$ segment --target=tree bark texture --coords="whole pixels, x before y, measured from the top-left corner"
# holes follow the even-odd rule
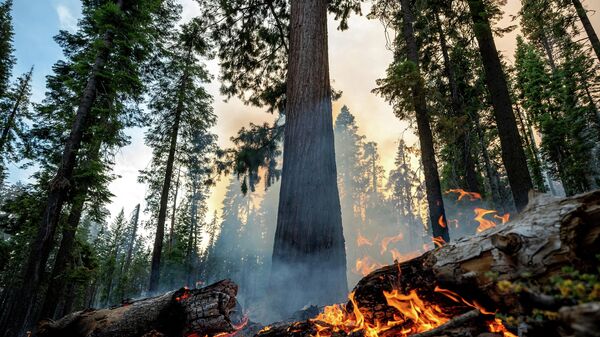
[[[183,288],[177,291],[172,291],[156,297],[148,298],[124,304],[119,307],[99,310],[91,309],[75,312],[64,317],[57,321],[42,321],[35,336],[42,337],[130,337],[153,336],[188,336],[194,334],[202,336],[235,331],[236,322],[232,319],[236,306],[237,285],[227,279],[205,288],[189,290]]]
[[[309,303],[318,304],[334,302],[344,298],[347,292],[345,245],[342,227],[340,203],[337,183],[332,120],[331,91],[329,74],[327,36],[327,14],[328,0],[292,0],[291,5],[291,22],[290,51],[288,64],[286,120],[284,139],[283,169],[274,246],[271,281],[277,308],[283,311],[295,310]]]
[[[528,193],[533,187],[527,164],[525,153],[521,141],[512,107],[506,79],[495,43],[488,15],[483,0],[468,0],[474,30],[479,46],[480,53],[484,67],[486,81],[492,104],[494,108],[495,118],[500,138],[502,157],[507,174],[516,208],[519,212],[528,204]]]
[[[435,157],[435,152],[432,133],[423,84],[419,80],[412,88],[412,97],[416,115],[416,119],[421,152],[421,158],[425,180],[430,221],[432,229],[432,233],[435,240],[441,239],[447,243],[450,239],[444,207],[440,182],[437,164]],[[418,49],[414,33],[412,6],[410,0],[401,0],[401,10],[403,18],[403,28],[402,32],[407,48],[407,59],[414,64],[420,76]]]

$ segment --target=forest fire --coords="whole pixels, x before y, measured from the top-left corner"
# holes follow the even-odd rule
[[[355,299],[355,292],[350,293],[348,298],[352,306],[352,312],[347,312],[343,306],[338,304],[325,307],[323,312],[311,320],[316,329],[315,337],[329,337],[336,332],[343,332],[347,334],[359,331],[366,337],[393,336],[403,337],[432,330],[442,326],[454,319],[440,305],[428,302],[418,295],[417,291],[413,289],[406,295],[396,289],[383,292],[387,305],[396,311],[392,320],[368,322]],[[483,315],[494,315],[487,311],[480,306],[469,302],[454,292],[436,287],[434,291],[440,293],[457,302],[475,308]],[[489,332],[498,333],[506,337],[516,337],[503,324],[500,319],[495,318],[487,323]]]
[[[462,189],[451,189],[445,192],[445,194],[455,193],[459,195],[458,197],[458,201],[462,200],[465,197],[469,197],[470,202],[471,201],[482,200],[482,198],[481,194],[474,192],[469,192]]]
[[[490,210],[479,208],[475,208],[474,211],[476,215],[474,219],[476,221],[479,223],[477,230],[478,233],[483,231],[487,229],[495,227],[497,225],[494,221],[490,220],[484,218],[484,216],[490,214],[494,214],[494,218],[501,220],[503,225],[509,221],[510,215],[509,213],[500,216],[496,214],[498,212],[495,210]]]
[[[373,261],[370,257],[366,256],[364,257],[356,260],[355,267],[355,272],[356,272],[364,276],[368,275],[369,274],[373,271],[383,266],[383,265]]]
[[[382,255],[388,250],[388,246],[392,243],[396,243],[403,240],[404,237],[402,232],[399,235],[393,236],[383,238],[381,242],[381,247],[380,252]]]
[[[359,232],[356,242],[358,247],[367,246],[371,246],[373,245],[372,242],[365,237],[361,234]]]

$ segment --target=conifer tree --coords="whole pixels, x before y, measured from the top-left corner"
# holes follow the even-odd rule
[[[157,291],[159,286],[161,261],[164,239],[165,222],[167,217],[169,197],[177,154],[183,156],[190,153],[201,155],[210,149],[210,144],[200,144],[200,152],[194,152],[194,144],[210,138],[204,137],[216,121],[211,107],[212,99],[201,85],[209,81],[210,77],[200,59],[208,53],[208,45],[204,37],[205,28],[199,18],[182,26],[180,31],[164,51],[165,55],[164,68],[156,76],[156,80],[152,88],[154,93],[149,105],[150,109],[153,111],[150,130],[146,133],[146,144],[153,148],[152,173],[161,172],[158,182],[161,191],[156,196],[158,201],[156,233],[153,249],[149,291]]]
[[[9,85],[10,78],[12,74],[13,67],[16,61],[14,56],[13,39],[14,33],[11,13],[13,4],[13,0],[4,0],[0,5],[0,99],[5,99]]]

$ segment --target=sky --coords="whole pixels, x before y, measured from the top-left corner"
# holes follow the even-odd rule
[[[342,32],[336,29],[337,25],[331,18],[329,24],[329,51],[332,85],[343,92],[342,98],[333,104],[335,119],[342,105],[347,105],[356,118],[360,133],[366,136],[368,140],[377,142],[382,163],[386,171],[392,169],[398,138],[409,125],[395,117],[390,106],[380,97],[370,92],[376,86],[375,81],[385,75],[385,71],[392,58],[391,52],[387,49],[384,29],[379,21],[356,16],[349,21],[350,30]],[[31,66],[35,66],[33,78],[33,102],[39,102],[44,98],[46,76],[51,73],[52,65],[64,56],[52,37],[61,29],[75,30],[77,21],[81,14],[80,0],[14,0],[14,10],[13,15],[15,30],[14,44],[18,61],[14,71],[15,75],[26,72]],[[138,171],[147,167],[151,158],[151,150],[143,144],[143,129],[133,129],[126,132],[131,138],[131,145],[123,148],[116,154],[114,172],[119,177],[110,184],[110,189],[114,196],[108,208],[114,217],[122,207],[127,214],[131,212],[137,203],[144,203],[145,186],[137,182]],[[214,109],[219,119],[213,131],[218,137],[219,146],[227,147],[231,145],[230,137],[235,135],[240,128],[251,122],[257,123],[272,121],[274,117],[261,109],[245,106],[237,98],[226,101],[219,93],[219,84],[216,80],[207,87],[215,99]],[[228,179],[223,177],[214,189],[209,201],[209,214],[220,209]],[[498,49],[511,61],[518,30],[497,39]],[[503,26],[514,24],[511,20],[520,7],[520,0],[509,0],[505,6],[505,17],[499,24]],[[183,19],[187,20],[199,14],[195,0],[179,0],[184,8]],[[10,181],[26,181],[33,170],[21,170],[13,165],[10,169]],[[600,3],[596,0],[587,0],[587,7],[592,10],[590,14],[594,26],[600,31],[600,16],[593,11],[600,10]],[[218,76],[218,65],[216,61],[211,61],[206,64],[213,75]],[[410,141],[414,141],[414,137],[407,133]]]

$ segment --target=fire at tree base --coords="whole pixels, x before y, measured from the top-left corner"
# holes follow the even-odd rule
[[[210,336],[307,337],[354,336],[377,337],[410,336],[427,337],[438,336],[599,336],[600,327],[600,190],[564,199],[558,199],[543,195],[535,197],[525,211],[508,223],[481,232],[474,236],[451,242],[411,260],[381,268],[364,277],[352,291],[346,304],[326,307],[315,317],[295,322],[282,322],[265,326],[242,319],[234,322],[228,315],[236,309],[231,295],[226,306],[220,306],[224,321],[229,323],[219,327],[204,323],[200,328],[194,328],[198,320],[189,321],[190,316],[182,317],[184,329],[175,332],[162,330],[160,324],[145,323],[146,328],[131,334],[118,332],[118,328],[128,326],[117,320],[109,323],[102,319],[106,333],[90,330],[68,336]],[[74,322],[82,321],[72,316],[85,315],[86,311],[70,315],[41,329],[40,336],[65,336],[66,328],[74,329]],[[120,316],[127,319],[130,326],[132,317]],[[111,317],[110,310],[103,315]]]

